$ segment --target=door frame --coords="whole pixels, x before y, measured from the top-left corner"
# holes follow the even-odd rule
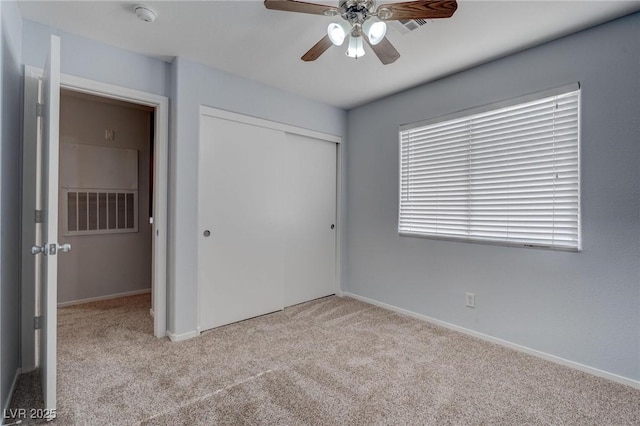
[[[335,257],[335,295],[342,296],[342,241],[344,235],[342,231],[343,223],[343,169],[344,147],[342,141],[342,137],[301,127],[216,108],[200,104],[199,121],[204,116],[208,116],[271,129],[313,138],[336,144],[336,220]],[[201,333],[200,312],[200,302],[197,302],[197,335]],[[199,274],[200,269],[198,265],[197,292],[197,300],[200,301],[201,289],[201,280]],[[200,238],[198,238],[198,257],[200,252]],[[200,207],[198,204],[198,225],[200,221],[199,213]],[[202,144],[201,139],[197,143]]]
[[[60,88],[68,90],[148,106],[154,108],[154,177],[153,204],[152,284],[153,304],[151,311],[154,319],[154,335],[159,338],[167,335],[167,284],[168,255],[167,248],[168,226],[167,216],[168,210],[168,162],[169,146],[168,142],[169,102],[167,97],[62,73]],[[33,318],[35,314],[35,301],[32,277],[33,273],[25,273],[25,267],[31,263],[23,259],[31,256],[29,248],[32,244],[29,239],[29,226],[33,221],[33,206],[27,201],[30,191],[30,164],[23,164],[23,201],[22,228],[23,240],[22,245],[23,267],[21,283],[22,293],[22,372],[30,371],[37,367],[35,354]],[[33,121],[27,114],[35,114],[35,106],[29,102],[33,97],[34,85],[37,94],[38,79],[44,74],[42,68],[25,65],[24,71],[24,140],[33,139],[35,134],[30,128]],[[27,161],[28,150],[31,146],[23,142],[23,161]]]

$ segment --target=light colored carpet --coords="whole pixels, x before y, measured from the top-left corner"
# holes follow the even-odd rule
[[[144,295],[59,309],[58,424],[69,425],[141,424],[148,425],[274,424],[293,425],[347,424],[508,425],[635,425],[640,424],[640,391],[347,298],[330,297],[292,307],[279,312],[205,332],[198,338],[178,343],[153,338],[149,296]],[[29,395],[28,376],[20,384],[12,405],[25,408]]]

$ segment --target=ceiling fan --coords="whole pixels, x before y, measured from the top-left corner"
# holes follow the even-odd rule
[[[337,7],[294,0],[264,0],[266,9],[322,15],[332,17],[341,17],[342,21],[330,23],[325,36],[300,58],[304,61],[314,61],[328,49],[332,44],[340,47],[348,36],[348,48],[345,55],[356,59],[365,55],[364,43],[365,41],[384,65],[394,62],[400,57],[399,53],[386,37],[386,25],[384,21],[399,20],[448,18],[452,16],[457,8],[456,0],[421,0],[397,3],[390,3],[377,6],[374,0],[340,0]]]

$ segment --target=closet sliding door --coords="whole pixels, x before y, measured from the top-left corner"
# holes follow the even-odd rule
[[[204,330],[283,309],[283,289],[282,285],[283,265],[283,195],[282,188],[284,135],[280,131],[202,115],[201,120],[199,171],[199,277],[200,329]]]
[[[262,126],[202,114],[201,118],[199,163],[198,260],[199,311],[200,329],[204,330],[280,310],[288,306],[336,293],[336,169],[337,143],[288,132],[261,121]]]
[[[285,306],[289,306],[335,293],[336,253],[336,161],[337,151],[334,143],[287,132],[285,139],[286,162],[283,189],[286,208],[284,255],[286,263],[284,270],[284,290]]]

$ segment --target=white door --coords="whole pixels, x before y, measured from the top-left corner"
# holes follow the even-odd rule
[[[199,165],[199,235],[198,264],[200,328],[204,330],[283,309],[282,269],[283,265],[282,229],[283,211],[283,199],[282,195],[284,134],[280,131],[201,115]]]
[[[32,254],[42,256],[40,266],[36,271],[40,286],[40,314],[41,318],[40,347],[40,368],[45,408],[45,416],[50,419],[55,418],[56,402],[56,345],[57,321],[56,317],[57,293],[57,253],[71,250],[69,245],[58,246],[58,192],[59,126],[60,78],[60,39],[56,36],[51,36],[50,52],[44,70],[41,98],[42,108],[42,132],[37,161],[39,188],[36,195],[41,198],[35,204],[43,213],[41,223],[35,226],[41,226],[40,239],[32,249]]]
[[[287,132],[285,140],[285,179],[283,183],[283,191],[286,197],[285,204],[285,233],[284,306],[289,306],[325,296],[335,294],[336,252],[336,160],[337,152],[335,143],[325,141]]]

